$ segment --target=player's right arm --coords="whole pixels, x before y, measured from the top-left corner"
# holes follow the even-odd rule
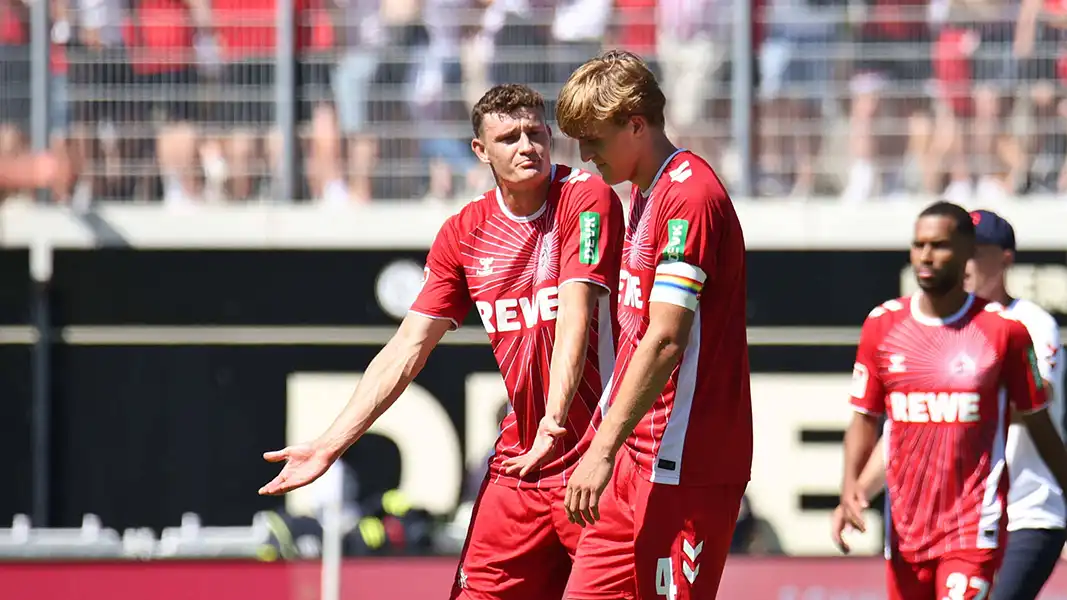
[[[879,373],[875,359],[880,313],[874,312],[864,323],[853,371],[850,399],[854,412],[844,440],[844,471],[841,496],[841,505],[847,522],[861,531],[865,530],[862,513],[868,504],[868,498],[859,481],[860,475],[872,455],[879,436],[879,420],[885,409],[885,389]]]
[[[312,442],[288,447],[279,451],[265,453],[264,458],[271,462],[287,461],[285,466],[276,478],[260,489],[259,493],[265,495],[280,495],[313,482],[371,427],[374,421],[391,406],[420,371],[430,353],[449,330],[457,326],[470,310],[471,303],[462,267],[451,230],[451,220],[442,230],[428,255],[423,288],[395,335],[369,364],[347,405],[327,430]]]

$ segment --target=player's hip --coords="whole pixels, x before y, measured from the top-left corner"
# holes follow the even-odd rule
[[[741,484],[746,485],[751,480],[752,452],[752,437],[732,432],[731,437],[712,444],[704,443],[705,432],[693,435],[699,435],[701,444],[676,444],[667,436],[660,437],[633,435],[627,440],[625,447],[626,453],[633,462],[636,473],[645,480],[666,486],[700,487]]]
[[[888,558],[914,564],[942,560],[948,557],[963,557],[974,561],[999,560],[1003,555],[1008,538],[1006,515],[1001,521],[985,526],[977,526],[945,531],[929,530],[917,535],[899,535],[895,526],[891,526],[886,545]]]
[[[472,513],[471,521],[451,594],[451,599],[486,600],[535,600],[548,597],[560,597],[569,574],[581,531],[579,526],[568,521],[563,505],[565,487],[528,488],[503,485],[494,481],[490,473],[484,480]]]

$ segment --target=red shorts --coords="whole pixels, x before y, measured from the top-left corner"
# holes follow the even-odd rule
[[[953,600],[988,600],[994,579],[1002,558],[1002,552],[995,550],[972,550],[954,552],[935,559],[912,564],[897,557],[887,561],[888,600],[939,600],[946,598]]]
[[[715,598],[729,549],[746,484],[691,486],[654,484],[640,474],[631,455],[624,450],[616,463],[612,480],[600,500],[600,521],[582,531],[567,594],[568,600],[661,600],[665,597],[681,600],[709,600]]]
[[[542,600],[548,598],[561,598],[564,592],[581,529],[578,525],[569,522],[564,507],[565,488],[535,489],[518,489],[490,483],[487,478],[483,483],[472,514],[471,523],[450,596],[451,600]]]

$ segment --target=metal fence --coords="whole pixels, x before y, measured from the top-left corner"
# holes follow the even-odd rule
[[[468,108],[489,85],[510,80],[532,84],[551,100],[573,68],[605,47],[625,47],[648,57],[669,96],[668,124],[677,142],[699,151],[717,165],[738,197],[831,197],[855,203],[917,193],[942,194],[959,201],[1058,193],[1067,188],[1067,109],[1062,96],[1064,15],[1034,2],[952,3],[947,0],[180,0],[0,0],[0,153],[60,143],[77,144],[90,159],[81,192],[90,198],[177,203],[307,200],[335,204],[395,200],[468,198],[489,186],[489,175],[469,151]],[[556,161],[577,161],[573,145],[560,138],[555,146]]]

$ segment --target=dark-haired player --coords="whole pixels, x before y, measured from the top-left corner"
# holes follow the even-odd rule
[[[581,528],[567,520],[563,502],[566,483],[588,441],[583,436],[593,420],[614,365],[615,312],[623,228],[622,203],[600,176],[550,162],[550,134],[542,96],[525,86],[507,84],[491,88],[472,109],[474,154],[491,168],[499,185],[446,220],[428,254],[424,287],[394,337],[368,367],[351,400],[332,426],[315,441],[264,455],[269,461],[288,461],[280,474],[260,491],[266,494],[284,493],[313,481],[370,427],[412,381],[441,337],[476,309],[489,336],[513,408],[501,425],[501,432],[476,504],[451,597],[478,600],[541,600],[562,597]]]
[[[856,413],[846,433],[843,488],[834,526],[834,539],[841,545],[841,533],[847,525],[864,530],[862,511],[868,502],[859,479],[878,438],[880,416],[886,415],[885,448],[887,491],[886,548],[889,599],[894,600],[986,600],[1002,558],[1008,520],[1007,499],[1009,477],[1005,464],[1005,447],[1012,407],[1025,424],[1038,451],[1061,486],[1067,481],[1067,453],[1048,415],[1045,390],[1027,328],[1004,312],[1003,307],[964,290],[965,268],[975,252],[975,227],[970,214],[958,205],[939,201],[923,211],[917,220],[910,255],[920,289],[912,296],[887,301],[872,311],[864,323],[854,368],[851,401]]]

